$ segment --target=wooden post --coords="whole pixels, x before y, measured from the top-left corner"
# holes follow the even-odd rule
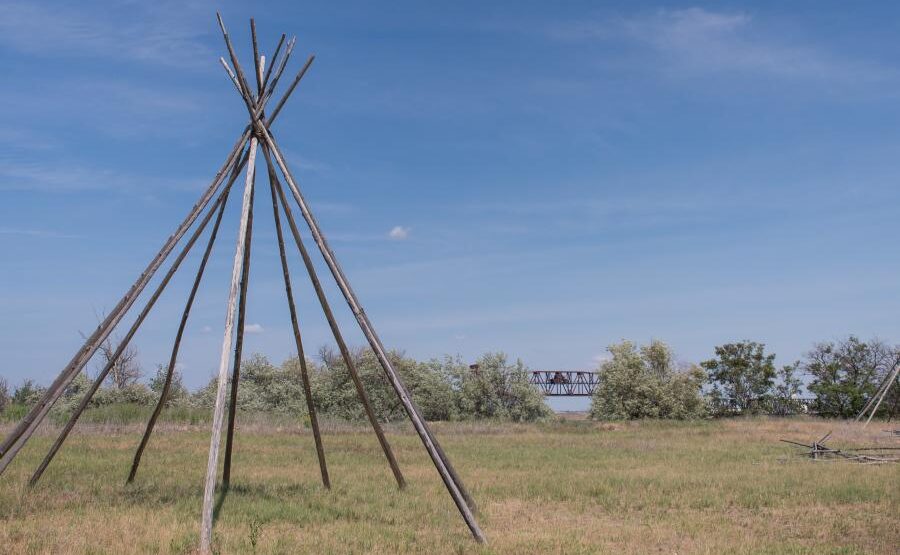
[[[265,74],[263,81],[263,90],[267,90],[267,87],[271,73],[276,64],[282,46],[285,40],[286,36],[284,33],[281,36],[267,68]]]
[[[255,187],[250,201],[241,272],[241,281],[238,305],[237,328],[233,364],[228,415],[228,422],[223,467],[223,487],[227,489],[230,484],[232,450],[237,409],[238,395],[238,387],[240,379],[240,371],[243,345],[247,294],[250,273],[250,261],[253,225],[253,216],[255,192]]]
[[[279,148],[267,128],[257,119],[253,125],[275,159],[309,227],[315,241],[340,289],[381,364],[389,380],[405,408],[420,438],[459,511],[476,540],[481,543],[486,542],[486,538],[477,523],[470,507],[465,498],[461,481],[451,473],[445,456],[414,404],[399,375],[393,367],[385,351],[341,270],[304,198],[300,192]]]
[[[285,201],[284,193],[276,177],[273,183],[276,190],[280,195],[285,215],[321,306],[350,375],[362,404],[400,489],[405,487],[405,480],[388,441],[376,416],[366,393],[355,364],[338,326],[317,276],[311,259],[302,241],[295,221],[289,206]],[[270,154],[268,148],[263,148],[263,154],[266,159],[270,174],[274,174],[274,168],[271,164]]]
[[[880,394],[879,398],[871,412],[864,426],[865,427],[869,424],[879,408],[882,402],[896,379],[900,373],[900,365],[897,365],[889,374],[889,378]]]
[[[255,134],[250,140],[250,154],[246,171],[247,176],[243,198],[240,224],[234,260],[229,296],[226,313],[225,327],[218,376],[218,384],[212,426],[212,433],[205,484],[201,522],[200,547],[202,553],[207,554],[211,552],[212,517],[218,464],[218,457],[223,419],[228,372],[228,365],[232,342],[235,306],[243,254],[244,243],[247,230],[250,206],[253,189],[253,182],[257,143]]]
[[[231,167],[243,144],[251,134],[249,126],[235,145],[211,184],[191,210],[185,219],[167,240],[161,249],[107,317],[89,337],[82,347],[54,381],[42,397],[0,445],[0,474],[2,474],[67,387],[121,320],[166,258],[208,204],[225,177],[226,170]]]
[[[263,69],[260,64],[261,60],[258,45],[255,21],[252,17],[250,20],[251,36],[255,73],[257,85],[257,98],[261,100],[262,96]]]
[[[90,401],[105,379],[117,360],[122,354],[168,284],[218,208],[224,207],[226,199],[230,190],[230,186],[223,189],[215,203],[197,227],[174,261],[172,265],[151,296],[125,336],[103,369],[99,374],[83,397],[81,402],[71,416],[49,451],[33,474],[29,482],[30,487],[35,485],[66,439]],[[217,212],[221,215],[221,209]]]
[[[436,466],[443,479],[450,480],[454,485],[448,487],[452,497],[454,489],[458,491],[465,503],[469,512],[477,510],[476,504],[461,480],[412,399],[408,393],[400,377],[393,368],[377,335],[361,308],[340,268],[326,244],[323,254],[336,280],[382,366],[388,378],[414,424],[417,431],[421,430],[420,438],[431,456],[433,448],[434,455],[441,459],[440,465],[435,461]],[[315,57],[311,56],[274,110],[271,120],[267,123],[261,116],[261,111],[253,109],[253,103],[247,92],[247,85],[238,87],[250,114],[253,125],[258,128],[260,136],[268,142],[272,141],[267,128],[277,115],[285,101],[302,78]],[[237,80],[246,81],[241,78],[243,74],[231,43],[220,16],[219,22],[230,57],[238,73]],[[310,221],[305,210],[303,214],[311,229],[315,226],[313,234],[321,251],[322,247],[316,235],[319,231],[314,219]],[[480,530],[472,530],[473,534],[480,542],[485,540]],[[300,193],[292,187],[292,191],[296,199]],[[293,39],[288,49],[289,55],[293,47]],[[276,156],[280,157],[280,152],[275,145]],[[281,160],[282,171],[285,172],[286,168]],[[463,513],[464,518],[472,529],[471,524]],[[298,201],[303,212],[305,205]],[[291,182],[293,177],[285,176]],[[445,479],[444,470],[448,474]]]
[[[323,484],[326,489],[330,489],[330,480],[327,468],[323,445],[319,427],[315,404],[313,398],[304,351],[293,294],[289,268],[285,251],[283,232],[280,219],[276,187],[277,176],[268,156],[264,150],[266,157],[276,234],[284,280],[286,296],[300,366],[301,378],[317,454]]]
[[[160,397],[148,422],[140,443],[135,453],[132,466],[126,483],[133,482],[143,454],[158,418],[167,399],[173,376],[181,342],[188,318],[220,227],[228,197],[227,194],[225,199],[220,206],[217,216],[184,309],[176,335],[167,370],[166,376]],[[229,190],[245,164],[249,150],[241,159],[240,163],[235,165],[226,186]]]

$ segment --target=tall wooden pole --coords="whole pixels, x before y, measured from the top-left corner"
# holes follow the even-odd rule
[[[341,269],[326,243],[320,243],[317,233],[321,235],[314,218],[310,220],[302,200],[297,200],[311,229],[319,247],[349,305],[380,362],[387,377],[404,406],[429,453],[440,459],[440,463],[434,461],[438,471],[455,501],[454,490],[458,493],[467,506],[467,512],[476,511],[477,507],[424,418],[403,384],[402,379],[392,366],[384,348],[373,327],[366,317]],[[218,19],[229,54],[238,76],[232,75],[230,69],[225,65],[233,81],[240,83],[237,87],[250,113],[252,124],[258,129],[258,133],[280,159],[280,152],[274,144],[268,131],[268,126],[260,111],[253,108],[253,102],[240,65],[222,20],[217,14]],[[292,92],[315,57],[311,56],[271,115],[274,120],[286,99]],[[486,540],[473,519],[468,519],[464,512],[463,516],[478,541]],[[299,196],[299,191],[292,186],[292,191],[296,199],[303,199]],[[287,171],[282,159],[279,163],[283,172]],[[287,179],[291,185],[294,178],[285,173]],[[293,48],[293,40],[288,49],[288,55]]]
[[[173,377],[182,339],[190,313],[214,244],[216,240],[227,201],[227,196],[221,205],[199,266],[178,327],[168,365],[165,379],[159,399],[148,422],[140,443],[135,453],[130,472],[126,483],[132,483],[140,464],[143,453],[148,443],[156,422],[167,400]],[[229,190],[246,162],[249,150],[233,168],[227,187]]]
[[[238,400],[238,392],[245,325],[247,296],[250,273],[250,266],[253,225],[253,216],[255,192],[255,187],[251,197],[243,255],[240,290],[238,303],[237,324],[230,394],[230,399],[228,407],[228,423],[227,427],[222,479],[223,487],[227,489],[230,485],[232,452]]]
[[[894,382],[900,374],[900,365],[897,365],[889,374],[889,379],[880,393],[878,400],[872,409],[864,426],[865,427],[869,424],[879,409],[881,404]]]
[[[266,126],[257,119],[254,123],[255,128],[270,151],[281,171],[309,227],[315,241],[340,289],[381,364],[390,382],[405,408],[420,438],[457,507],[475,539],[481,543],[486,542],[486,538],[478,525],[464,492],[464,487],[455,472],[451,472],[448,460],[420,414],[399,375],[393,367],[381,342],[364,312],[334,256],[284,160],[284,157]]]
[[[268,172],[274,220],[287,301],[300,367],[301,378],[313,435],[323,484],[326,489],[330,489],[330,482],[319,425],[308,372],[301,336],[293,293],[288,263],[285,251],[283,232],[279,212],[278,200],[276,194],[276,186],[277,176],[267,154],[266,159]]]
[[[0,447],[0,475],[7,467],[28,440],[66,388],[83,368],[130,308],[168,255],[206,207],[221,184],[227,171],[232,165],[242,146],[249,137],[251,131],[248,126],[234,147],[210,185],[182,222],[130,288],[105,319],[91,335],[69,363],[54,381],[42,397],[6,438]]]
[[[201,552],[207,554],[211,552],[212,523],[215,488],[218,466],[218,453],[220,445],[228,374],[228,365],[232,343],[235,306],[243,257],[244,244],[247,231],[250,207],[253,190],[253,181],[258,138],[254,135],[250,143],[250,155],[248,161],[240,224],[233,266],[230,290],[226,313],[224,334],[218,376],[218,382],[212,426],[212,433],[204,491],[201,525]]]
[[[282,207],[296,243],[325,316],[355,387],[366,414],[374,431],[399,487],[404,489],[405,481],[395,456],[368,398],[354,361],[335,319],[315,270],[314,266],[300,235],[294,217],[275,174],[268,149],[263,147],[263,152],[270,174],[275,178],[272,182],[281,199]]]
[[[274,67],[275,67],[278,60],[278,56],[283,45],[286,37],[284,33],[281,36],[267,67],[263,81],[263,90],[267,90],[267,86],[269,81],[270,76]]]

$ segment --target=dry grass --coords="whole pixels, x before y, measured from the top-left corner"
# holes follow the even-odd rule
[[[247,426],[238,436],[232,489],[224,499],[214,533],[220,553],[253,553],[283,553],[728,553],[896,554],[900,543],[900,465],[865,466],[852,463],[817,463],[795,456],[796,448],[777,442],[780,437],[807,441],[834,430],[830,445],[899,444],[876,424],[866,433],[854,424],[803,420],[756,419],[685,424],[650,422],[608,425],[569,421],[540,425],[438,424],[435,429],[481,507],[481,523],[490,541],[489,547],[477,547],[471,540],[416,437],[403,427],[390,428],[390,437],[411,487],[397,492],[374,437],[357,428],[333,425],[325,439],[334,489],[328,493],[320,487],[311,437],[299,428]],[[0,480],[0,549],[13,553],[183,553],[195,550],[208,436],[201,428],[164,431],[153,438],[135,485],[122,486],[139,433],[130,427],[74,435],[33,492],[23,486],[51,439],[46,433],[38,436]]]

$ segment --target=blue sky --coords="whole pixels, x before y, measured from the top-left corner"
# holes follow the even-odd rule
[[[246,122],[245,109],[216,61],[225,52],[213,14],[220,9],[246,63],[250,63],[247,19],[255,14],[264,53],[270,53],[281,31],[299,36],[292,71],[312,52],[318,59],[273,128],[347,274],[386,344],[423,359],[448,353],[470,360],[486,350],[503,350],[537,368],[592,368],[610,342],[667,340],[685,362],[707,359],[716,344],[746,338],[765,342],[786,364],[818,342],[853,333],[896,341],[898,334],[897,256],[900,149],[900,7],[887,3],[794,2],[508,3],[272,3],[255,7],[207,2],[39,3],[0,0],[0,144],[0,247],[4,256],[0,273],[0,374],[15,384],[27,377],[49,383],[105,310],[111,308],[206,186]],[[258,204],[246,352],[262,351],[278,362],[293,351],[269,206]],[[184,343],[182,365],[189,386],[205,382],[216,369],[239,203],[233,201]],[[135,340],[147,372],[166,357],[198,258],[192,257]],[[307,346],[312,350],[330,340],[295,255],[292,262]],[[330,292],[352,344],[364,343],[335,289]]]

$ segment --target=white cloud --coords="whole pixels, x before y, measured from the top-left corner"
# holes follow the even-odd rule
[[[81,238],[82,236],[78,235],[62,233],[50,230],[36,229],[4,228],[0,228],[0,235],[27,236],[33,237],[52,238],[70,239]]]
[[[770,32],[749,14],[742,12],[718,12],[695,7],[684,9],[665,9],[649,14],[625,18],[609,18],[555,26],[549,31],[552,37],[564,40],[598,39],[602,40],[623,39],[651,50],[664,61],[664,71],[716,72],[729,71],[761,73],[781,77],[822,79],[855,82],[859,80],[881,80],[895,77],[895,72],[889,68],[865,61],[847,59],[812,46],[789,41]]]
[[[411,230],[411,228],[397,225],[393,227],[388,233],[388,237],[393,240],[404,240],[408,238]]]
[[[261,333],[265,330],[262,325],[257,323],[253,323],[245,325],[244,330],[245,333],[253,334],[257,334]]]
[[[199,25],[198,17],[210,14],[206,6],[193,6],[168,2],[132,3],[119,7],[114,5],[92,10],[89,4],[79,3],[75,6],[47,6],[32,2],[0,0],[3,16],[0,20],[0,43],[29,54],[81,55],[110,59],[133,60],[169,66],[192,67],[208,63],[211,52],[201,40],[201,34],[212,27],[212,21],[205,27]]]
[[[203,333],[211,333],[212,331],[212,327],[207,325],[205,326],[203,326],[200,331]]]
[[[203,178],[189,179],[181,177],[169,179],[129,173],[109,168],[90,167],[78,164],[55,160],[33,161],[0,161],[0,191],[16,190],[27,191],[71,192],[93,190],[110,190],[118,192],[142,193],[161,189],[191,191],[197,189],[197,184],[203,182]]]

